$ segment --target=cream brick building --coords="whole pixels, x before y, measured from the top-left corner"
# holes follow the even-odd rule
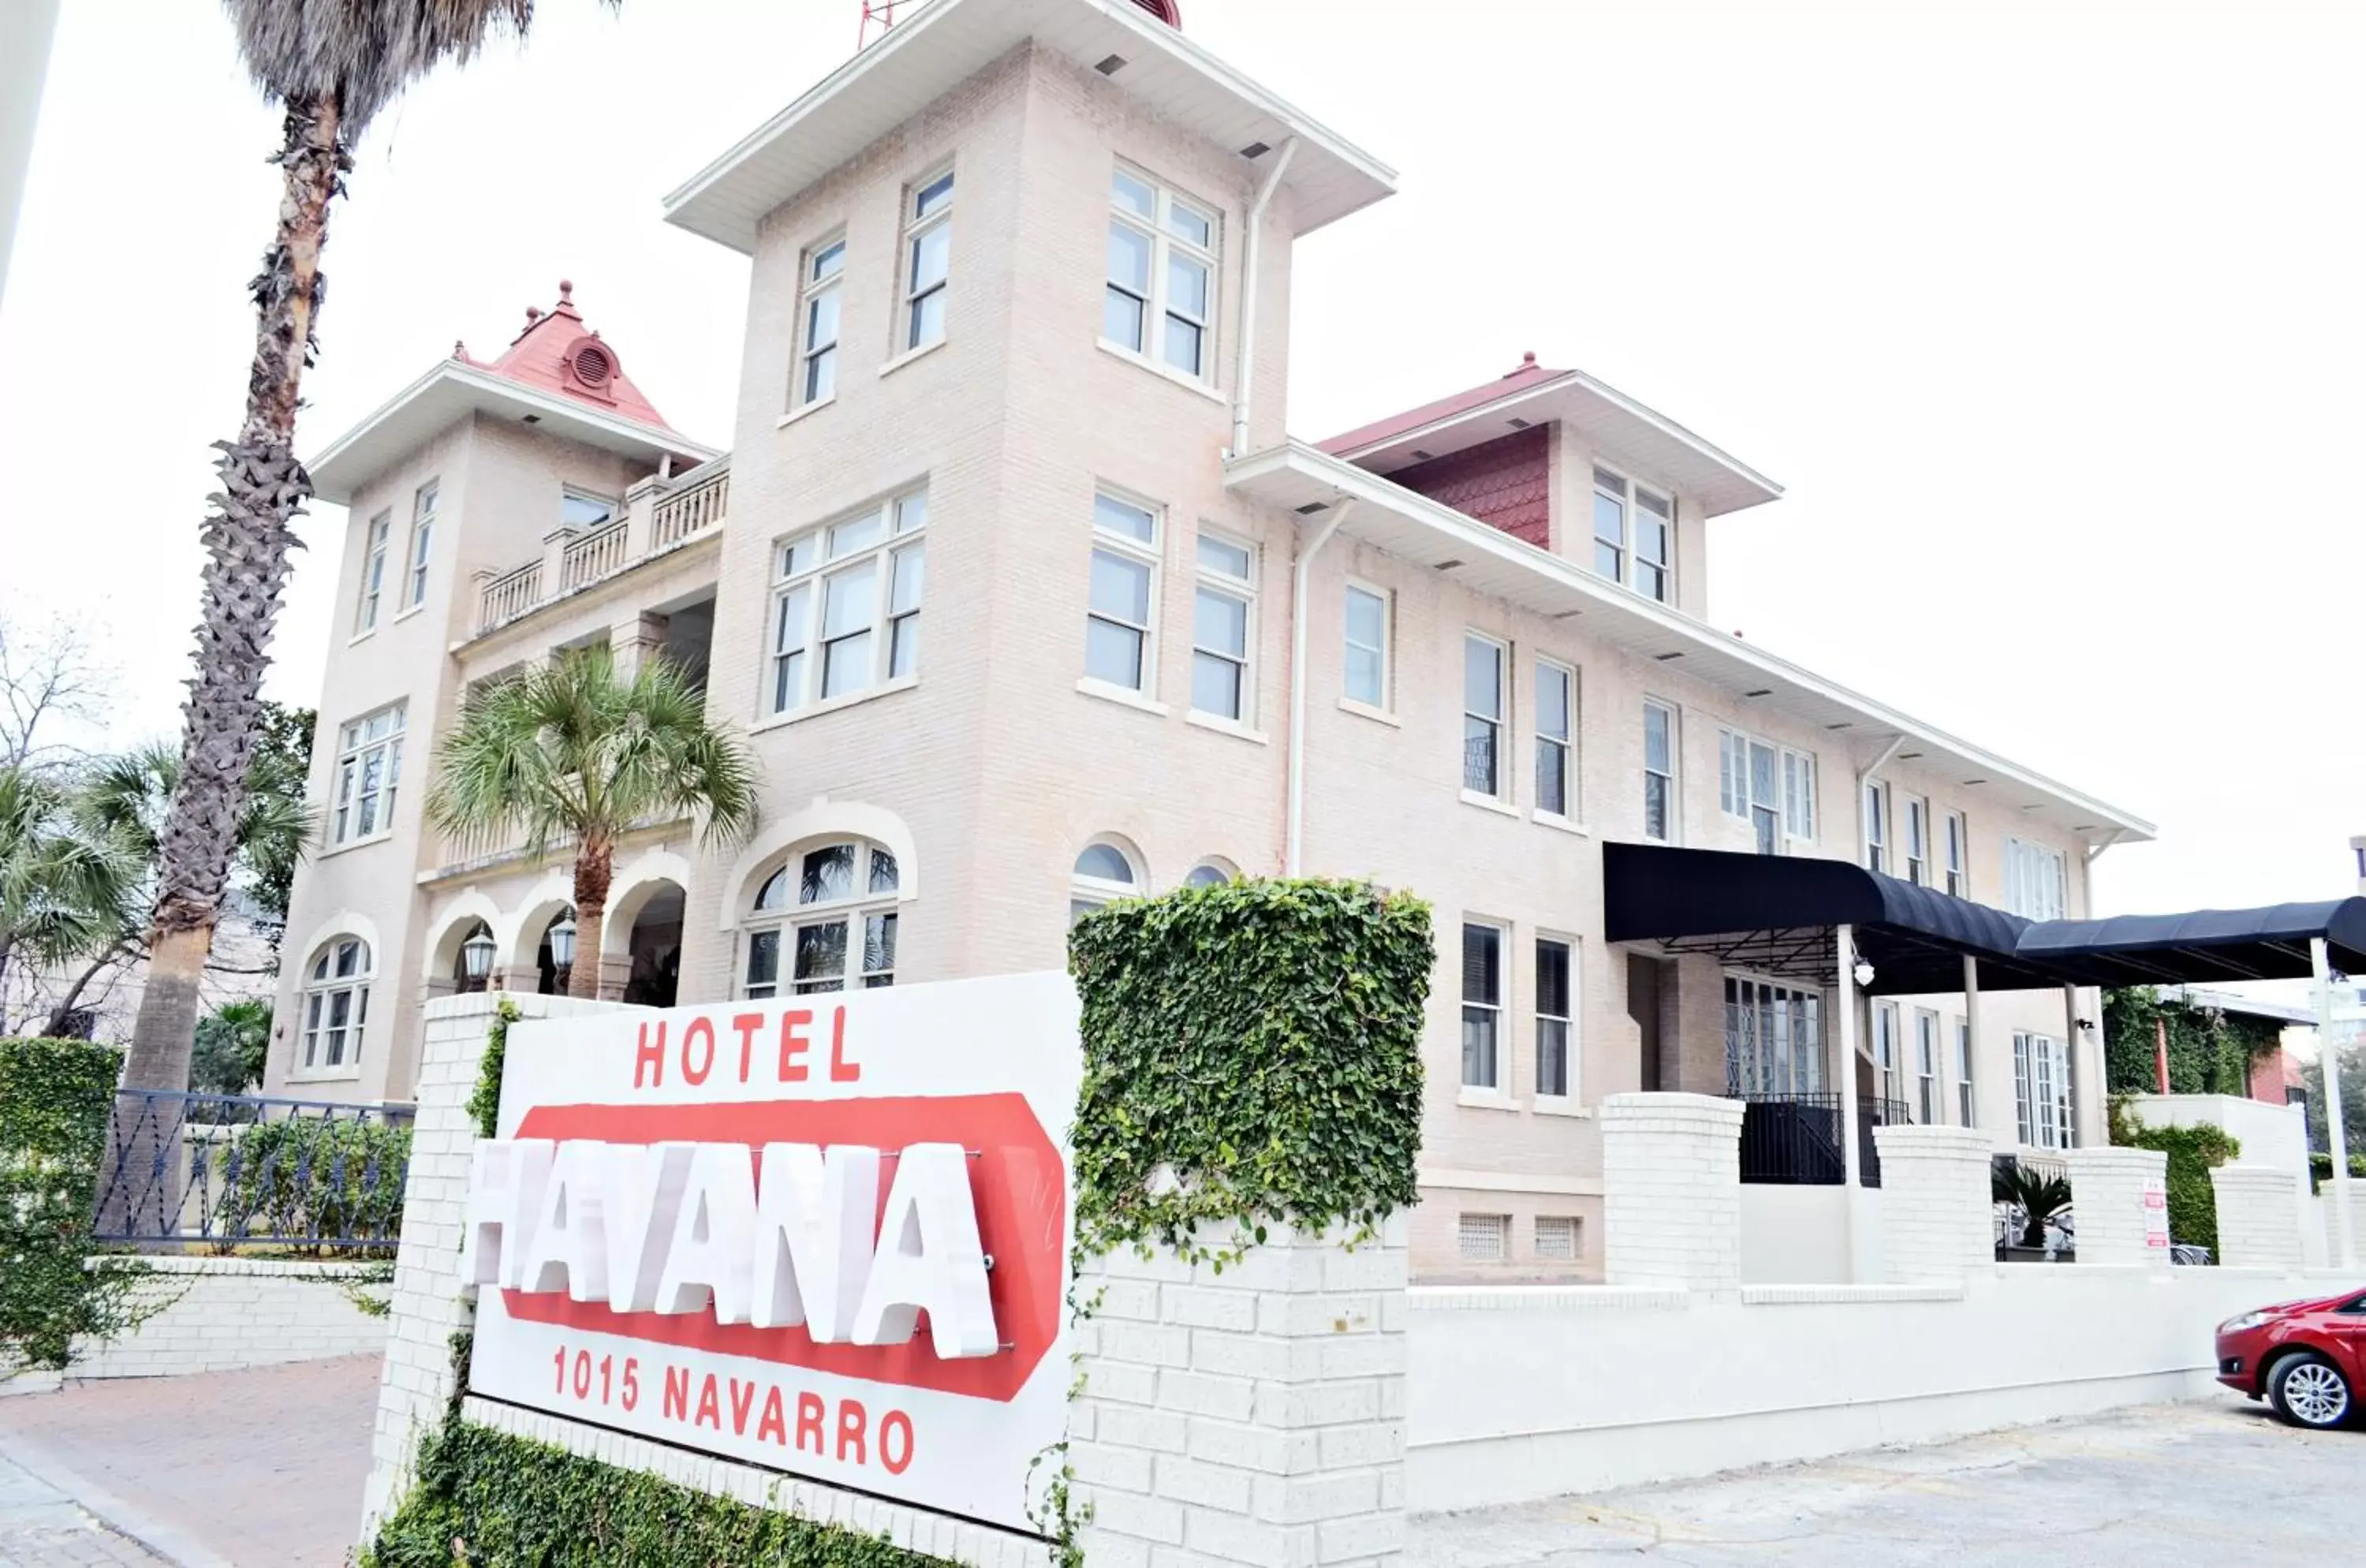
[[[670,430],[566,299],[490,365],[456,354],[320,457],[320,493],[352,509],[338,590],[351,634],[325,671],[314,787],[330,827],[296,884],[270,1089],[326,1098],[400,1100],[411,1090],[422,1001],[462,984],[461,945],[481,927],[498,944],[494,978],[524,990],[553,986],[546,933],[569,902],[566,861],[438,839],[419,816],[434,743],[469,685],[589,642],[669,652],[705,672],[711,713],[746,736],[762,768],[762,823],[743,844],[703,848],[689,823],[651,823],[621,849],[602,974],[617,995],[689,1002],[828,984],[900,983],[1058,966],[1074,905],[1231,873],[1361,876],[1432,899],[1439,930],[1416,1270],[1497,1278],[1599,1273],[1601,1098],[1627,1089],[1764,1087],[1769,1020],[1784,1019],[1782,1089],[1824,1094],[1839,1084],[2047,1147],[2101,1136],[2096,1002],[2041,990],[1986,998],[1960,1059],[1961,995],[1878,998],[1863,1016],[1860,1066],[1842,1074],[1838,996],[1740,970],[1681,943],[1606,942],[1604,844],[1633,842],[1867,861],[2028,916],[2086,913],[2090,856],[2146,824],[1713,629],[1702,620],[1716,518],[1780,494],[1752,468],[1590,377],[1527,363],[1502,381],[1317,447],[1285,432],[1292,242],[1394,193],[1391,169],[1197,47],[1155,0],[934,0],[670,197],[669,220],[753,258],[737,427],[727,457]]]

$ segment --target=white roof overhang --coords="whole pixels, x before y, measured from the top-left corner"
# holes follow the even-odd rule
[[[2091,844],[2150,840],[2154,825],[1856,693],[1679,612],[1613,584],[1583,568],[1337,457],[1295,442],[1226,463],[1227,487],[1258,502],[1317,521],[1346,499],[1356,502],[1340,525],[1341,533],[1414,564],[1445,572],[1459,585],[1545,616],[1581,619],[1588,636],[1639,660],[1663,662],[1734,694],[1740,714],[1758,704],[1844,743],[1859,766],[1870,763],[1897,738],[1896,757],[1977,789],[2000,810],[2022,812]]]
[[[1274,149],[1292,136],[1300,142],[1286,176],[1301,233],[1311,231],[1394,193],[1395,173],[1128,0],[933,0],[752,132],[665,199],[667,220],[744,254],[752,254],[760,220],[1029,38],[1089,69],[1115,56],[1124,61],[1110,80],[1147,108],[1222,147],[1237,151],[1262,142]],[[1268,165],[1261,159],[1243,162],[1245,179]]]

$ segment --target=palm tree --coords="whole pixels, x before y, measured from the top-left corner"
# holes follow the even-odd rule
[[[292,444],[302,375],[311,359],[323,287],[319,266],[329,209],[351,164],[350,149],[370,122],[405,86],[445,61],[465,62],[498,32],[525,33],[533,0],[225,0],[249,72],[266,98],[284,108],[283,141],[274,158],[284,178],[275,237],[250,288],[257,320],[244,416],[235,439],[218,444],[220,484],[200,534],[208,554],[177,784],[161,835],[160,872],[148,942],[152,962],[129,1055],[127,1084],[175,1090],[186,1082],[199,1001],[198,986],[230,869],[247,768],[255,743],[261,680],[296,537],[290,525],[311,491]]]
[[[616,840],[630,829],[651,820],[703,814],[709,841],[740,837],[754,823],[754,770],[742,745],[706,718],[704,694],[680,665],[650,655],[629,678],[619,673],[608,649],[595,645],[472,695],[440,749],[425,808],[429,820],[446,832],[522,830],[528,854],[539,857],[557,840],[572,839],[576,959],[569,977],[570,996],[597,997],[602,934]]]
[[[84,832],[75,819],[67,788],[23,765],[0,767],[0,983],[12,959],[21,957],[41,965],[65,963],[113,943],[144,865],[134,844],[117,835]]]

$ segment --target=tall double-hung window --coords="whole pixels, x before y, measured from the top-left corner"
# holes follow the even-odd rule
[[[1968,898],[1970,895],[1968,870],[1968,841],[1966,819],[1962,812],[1948,812],[1943,818],[1943,835],[1944,889],[1951,897]]]
[[[406,609],[418,607],[424,602],[439,502],[439,484],[432,480],[415,492],[414,510],[402,603]]]
[[[1598,574],[1631,588],[1649,598],[1664,603],[1672,597],[1673,563],[1674,504],[1671,496],[1633,481],[1616,471],[1597,465],[1594,470],[1594,565]]]
[[[1678,719],[1673,706],[1648,698],[1643,705],[1644,751],[1643,763],[1643,831],[1646,840],[1665,843],[1674,843],[1677,831],[1677,784]]]
[[[1931,849],[1930,810],[1928,801],[1919,796],[1910,796],[1906,799],[1904,817],[1905,840],[1905,879],[1918,886],[1928,886],[1930,882]]]
[[[1751,823],[1759,853],[1778,853],[1786,840],[1808,841],[1814,838],[1816,760],[1812,754],[1783,748],[1761,739],[1728,728],[1719,730],[1720,774],[1720,808],[1726,815]]]
[[[955,175],[949,169],[913,186],[907,204],[904,236],[903,350],[915,351],[941,341],[945,337]]]
[[[1351,581],[1345,590],[1344,611],[1343,690],[1346,699],[1378,711],[1390,707],[1390,684],[1391,599],[1384,591]]]
[[[332,847],[368,840],[390,831],[400,779],[406,705],[397,703],[344,724],[340,729],[329,826]]]
[[[1158,361],[1189,378],[1212,379],[1214,290],[1218,261],[1219,224],[1213,209],[1180,196],[1146,176],[1120,166],[1112,176],[1103,336],[1114,345]]]
[[[1252,711],[1251,658],[1256,584],[1255,549],[1245,542],[1203,530],[1198,536],[1193,633],[1192,707],[1194,711],[1237,722],[1247,722]]]
[[[2013,1036],[2017,1136],[2024,1146],[2056,1149],[2069,1148],[2074,1143],[2067,1047],[2063,1040],[2036,1033],[2016,1032]]]
[[[1467,633],[1465,646],[1464,790],[1482,795],[1502,797],[1508,781],[1504,723],[1507,682],[1505,677],[1508,651],[1504,645],[1477,633]]]
[[[1863,824],[1865,867],[1877,874],[1887,874],[1890,868],[1889,790],[1887,784],[1878,781],[1868,781],[1865,786]]]
[[[926,491],[918,489],[829,524],[797,535],[775,546],[769,692],[770,712],[784,715],[813,703],[849,696],[892,680],[916,675],[925,572]]]
[[[1096,496],[1087,627],[1086,672],[1088,679],[1146,694],[1154,685],[1154,625],[1160,544],[1160,516],[1153,510],[1103,491]]]
[[[389,511],[377,513],[367,525],[355,619],[355,637],[374,631],[378,620],[389,540],[391,514]]]
[[[1941,1072],[1941,1017],[1934,1011],[1918,1009],[1914,1015],[1916,1037],[1916,1119],[1924,1125],[1936,1124],[1944,1119]]]
[[[799,358],[794,404],[800,407],[826,400],[835,394],[841,329],[846,242],[841,236],[817,246],[806,254],[801,270]]]
[[[1535,671],[1536,754],[1537,793],[1534,807],[1538,812],[1567,818],[1576,816],[1573,749],[1578,705],[1578,679],[1575,671],[1549,660],[1538,660]]]
[[[1462,1086],[1493,1090],[1502,1087],[1500,1070],[1506,932],[1501,926],[1472,921],[1462,926]]]
[[[2033,920],[2060,919],[2067,917],[2067,858],[2062,852],[2027,840],[2008,839],[2004,847],[2005,908],[2010,912]]]

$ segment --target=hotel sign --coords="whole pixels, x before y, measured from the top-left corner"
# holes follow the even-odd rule
[[[1064,1140],[1078,1091],[1077,1006],[1067,977],[1053,973],[682,1010],[518,1022],[509,1030],[498,1134],[474,1151],[461,1275],[479,1301],[469,1388],[479,1395],[1005,1527],[1027,1529],[1030,1461],[1065,1436],[1068,1369],[1063,1348],[1071,1186]]]

